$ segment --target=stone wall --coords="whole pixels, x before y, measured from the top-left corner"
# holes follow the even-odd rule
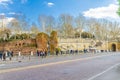
[[[3,50],[9,50],[14,52],[15,53],[22,52],[20,53],[27,54],[25,53],[30,53],[30,51],[34,51],[35,53],[36,49],[36,40],[34,39],[28,39],[24,40],[17,40],[9,42],[5,42],[0,44],[0,48],[1,52]]]
[[[63,38],[59,38],[58,41],[59,42],[58,46],[63,50],[77,50],[90,49],[88,48],[92,47],[98,50],[106,50],[109,48],[107,46],[107,42],[106,41],[102,41],[90,39],[86,39],[76,38],[69,38],[65,39]],[[100,43],[102,44],[97,44]]]

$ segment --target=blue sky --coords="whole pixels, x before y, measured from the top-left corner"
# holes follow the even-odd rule
[[[49,15],[53,15],[51,16],[57,17],[61,14],[69,14],[73,16],[77,16],[77,15],[81,14],[86,17],[93,17],[98,18],[107,17],[117,18],[118,17],[117,15],[113,16],[111,15],[115,14],[115,10],[118,10],[113,8],[117,8],[117,1],[115,0],[0,0],[0,14],[4,14],[9,17],[11,17],[15,14],[23,14],[32,22],[37,22],[38,20],[38,16],[42,14]],[[112,11],[110,15],[109,13],[109,17],[108,14],[109,12],[110,11]],[[104,12],[106,12],[106,17],[104,14],[103,16]],[[108,11],[108,8],[110,10]],[[98,15],[99,17],[96,16]],[[107,11],[105,11],[106,9]]]

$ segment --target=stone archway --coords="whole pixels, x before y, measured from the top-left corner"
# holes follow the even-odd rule
[[[114,51],[115,53],[116,49],[116,44],[112,44],[111,48],[113,52]]]

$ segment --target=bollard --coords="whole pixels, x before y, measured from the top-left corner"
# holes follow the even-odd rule
[[[19,51],[18,56],[21,56],[21,52],[20,53]]]
[[[31,50],[31,56],[33,56],[33,52]]]

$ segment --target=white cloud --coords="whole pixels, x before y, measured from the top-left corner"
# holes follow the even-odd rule
[[[11,0],[0,0],[0,5],[8,5],[9,3],[12,4],[14,2]]]
[[[0,19],[0,23],[2,22],[4,24],[0,24],[0,27],[3,25],[6,26],[15,18],[11,17],[5,17],[4,19]]]
[[[0,16],[5,16],[5,13],[0,13]]]
[[[12,21],[14,18],[12,17],[6,17],[6,19],[5,19],[8,23]]]
[[[8,14],[13,15],[17,14],[14,12],[9,12]]]
[[[106,18],[119,19],[119,17],[116,12],[117,12],[119,6],[116,4],[111,4],[108,6],[104,7],[92,8],[87,11],[84,11],[83,14],[85,17],[94,18],[98,18],[96,19],[102,18]]]
[[[55,5],[54,3],[50,2],[48,2],[47,5],[49,7],[51,7]]]
[[[6,25],[14,19],[16,18],[12,17],[6,17],[6,14],[4,13],[0,13],[0,24],[2,21],[4,25]],[[2,25],[1,23],[0,26]]]
[[[21,4],[22,2],[23,4],[27,2],[29,0],[21,0]]]
[[[12,15],[24,15],[21,13],[10,12],[7,14]]]
[[[13,3],[12,0],[0,0],[0,3]]]
[[[8,4],[12,4],[14,2],[11,0],[0,0],[0,6],[4,6],[3,7],[7,8]]]
[[[113,3],[118,4],[119,3],[118,0],[114,0]]]

